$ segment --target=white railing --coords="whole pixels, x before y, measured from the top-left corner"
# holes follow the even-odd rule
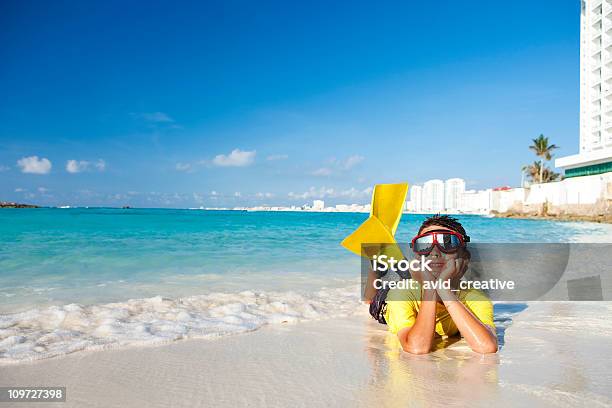
[[[601,82],[602,78],[601,71],[598,69],[594,71],[594,72],[591,76],[591,87],[594,88]]]
[[[597,7],[602,4],[602,0],[595,0],[591,2],[591,10],[594,12]]]
[[[591,33],[594,34],[601,32],[603,25],[604,22],[601,17],[604,15],[600,15],[596,17],[598,18],[593,18],[591,22]]]
[[[591,16],[591,26],[597,24],[600,20],[601,22],[602,14],[596,14],[592,13]]]

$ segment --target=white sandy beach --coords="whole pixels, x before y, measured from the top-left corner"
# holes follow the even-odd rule
[[[501,338],[503,346],[496,355],[481,356],[472,353],[462,340],[426,356],[413,356],[400,351],[396,340],[365,314],[348,318],[269,326],[254,332],[209,340],[185,340],[166,345],[80,352],[57,358],[0,367],[2,386],[67,386],[67,402],[47,404],[65,407],[189,407],[200,406],[299,407],[374,406],[390,407],[421,406],[573,406],[612,406],[612,391],[608,386],[612,380],[608,365],[612,345],[610,341],[612,302],[541,302],[529,304],[528,308],[513,316]],[[20,403],[19,408],[30,404]]]

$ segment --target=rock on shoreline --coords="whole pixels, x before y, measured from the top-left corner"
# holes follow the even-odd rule
[[[496,213],[494,217],[505,218],[530,219],[541,219],[561,221],[579,221],[603,223],[612,223],[612,214],[597,214],[587,215],[565,214],[537,214],[531,213],[509,212],[503,213]]]
[[[39,206],[35,205],[19,203],[12,202],[8,202],[0,201],[0,208],[40,208]]]

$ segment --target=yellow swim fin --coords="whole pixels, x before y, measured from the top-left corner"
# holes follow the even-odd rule
[[[371,216],[377,217],[390,232],[394,236],[400,221],[406,198],[408,189],[408,183],[401,183],[399,184],[380,184],[375,186],[373,193],[371,207]]]
[[[373,192],[370,217],[363,223],[352,233],[342,241],[341,245],[353,252],[359,255],[364,255],[371,258],[373,255],[385,253],[389,256],[393,256],[397,259],[401,259],[403,256],[396,244],[394,236],[400,221],[408,189],[408,183],[401,183],[399,184],[382,184],[376,185]],[[377,245],[369,246],[365,244],[391,244],[389,245]]]

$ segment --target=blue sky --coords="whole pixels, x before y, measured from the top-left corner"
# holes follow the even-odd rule
[[[154,207],[229,206],[272,204],[302,204],[321,197],[330,203],[368,202],[370,186],[377,183],[405,181],[416,184],[432,178],[463,177],[471,189],[520,184],[520,167],[536,159],[528,149],[531,140],[542,132],[561,148],[556,156],[578,153],[579,109],[579,4],[577,0],[527,2],[400,2],[375,5],[371,2],[74,2],[3,1],[0,23],[0,199],[49,205],[126,205]]]

